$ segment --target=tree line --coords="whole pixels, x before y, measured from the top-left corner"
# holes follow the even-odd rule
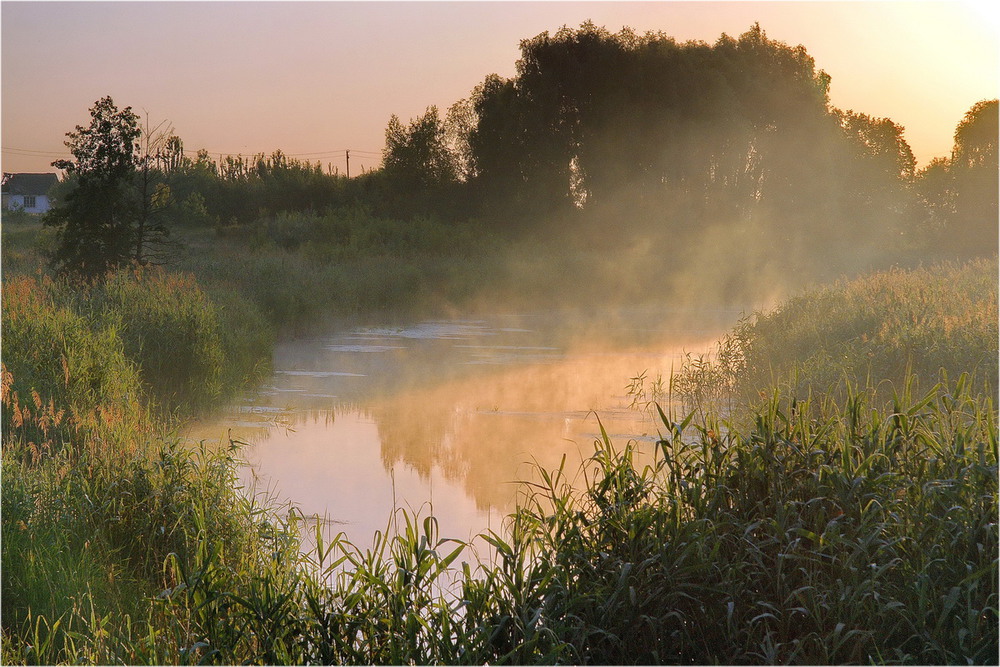
[[[585,235],[644,235],[665,246],[686,247],[713,230],[734,234],[805,264],[876,248],[889,261],[929,254],[962,257],[991,254],[997,250],[997,100],[976,103],[957,127],[953,153],[919,170],[900,124],[830,105],[830,80],[802,46],[792,47],[769,38],[757,24],[736,39],[723,34],[715,43],[679,42],[662,33],[610,32],[589,22],[522,40],[514,77],[490,75],[443,115],[435,106],[405,123],[394,114],[388,122],[382,168],[351,179],[281,154],[213,159],[203,150],[190,157],[173,131],[151,132],[128,107],[119,111],[109,97],[95,103],[90,126],[68,134],[73,159],[54,163],[68,174],[65,196],[46,222],[59,228],[58,268],[91,274],[122,263],[161,261],[172,223],[179,221],[234,226],[248,225],[277,211],[320,210],[362,204],[374,215],[403,219],[427,214],[458,224],[475,218],[500,233],[529,234],[552,228]]]

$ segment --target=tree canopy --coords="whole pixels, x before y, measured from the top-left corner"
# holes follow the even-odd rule
[[[166,219],[212,221],[223,226],[252,224],[278,212],[361,207],[377,216],[405,219],[429,215],[458,224],[475,218],[494,231],[524,234],[568,229],[579,242],[628,243],[638,238],[661,254],[721,243],[732,250],[725,262],[743,262],[732,274],[772,267],[788,274],[827,277],[927,255],[972,256],[996,252],[997,101],[981,101],[958,123],[953,154],[918,170],[903,127],[891,120],[830,105],[830,80],[804,48],[773,40],[756,24],[737,37],[722,35],[714,42],[680,42],[662,33],[611,32],[588,22],[523,40],[513,77],[490,74],[442,117],[434,105],[407,122],[392,114],[387,125],[382,168],[349,177],[284,155],[227,156],[187,155],[181,138],[166,132],[154,140],[129,107],[119,111],[109,97],[94,105],[91,124],[67,135],[75,159],[56,163],[81,185],[49,219],[60,228],[59,266],[87,273],[123,263],[152,261],[155,247],[166,239]]]
[[[160,249],[166,245],[168,234],[161,215],[170,198],[169,188],[153,174],[154,150],[163,138],[141,127],[139,118],[130,107],[119,109],[110,96],[98,100],[90,110],[91,120],[89,126],[77,126],[65,142],[74,159],[53,161],[53,166],[64,169],[76,184],[64,197],[64,202],[51,209],[44,223],[58,228],[58,242],[52,261],[58,270],[92,277],[129,263],[146,264],[155,259]]]

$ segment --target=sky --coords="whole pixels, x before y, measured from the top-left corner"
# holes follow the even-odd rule
[[[769,38],[804,47],[832,78],[830,95],[833,106],[891,119],[902,126],[920,165],[950,154],[955,126],[974,103],[999,96],[1000,20],[988,2],[720,2],[700,1],[672,2],[26,2],[3,0],[0,9],[0,116],[3,172],[51,171],[50,162],[67,154],[64,134],[89,123],[89,108],[107,94],[121,107],[130,106],[153,126],[165,121],[183,141],[189,155],[204,147],[213,155],[271,153],[278,148],[288,155],[345,170],[344,149],[351,149],[351,172],[378,166],[389,116],[396,114],[405,122],[434,104],[444,111],[491,73],[514,76],[520,40],[590,20],[615,32],[627,25],[639,32],[657,30],[682,41],[714,42],[724,33],[736,37],[758,21]]]

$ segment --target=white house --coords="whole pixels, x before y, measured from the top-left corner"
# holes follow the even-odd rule
[[[18,173],[14,174],[4,173],[2,177],[2,208],[6,210],[22,210],[29,213],[46,213],[50,207],[50,200],[48,194],[49,189],[59,181],[56,173]]]

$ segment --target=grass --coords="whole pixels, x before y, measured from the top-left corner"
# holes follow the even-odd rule
[[[321,524],[314,522],[316,549],[300,555],[301,516],[242,495],[233,487],[233,453],[163,447],[156,455],[120,459],[113,469],[95,457],[70,466],[71,450],[29,469],[7,448],[4,461],[5,662],[187,663],[360,664],[598,663],[909,664],[990,664],[997,654],[997,432],[995,407],[964,376],[918,395],[899,387],[886,411],[875,389],[850,389],[845,403],[822,397],[801,402],[780,391],[757,407],[752,429],[662,416],[663,438],[647,453],[631,442],[619,450],[604,435],[578,473],[539,470],[504,531],[479,538],[494,554],[480,561],[471,546],[439,537],[435,521],[399,510],[366,551],[337,538],[326,542]],[[36,593],[27,606],[20,585]]]
[[[879,274],[797,297],[772,313],[743,322],[708,359],[670,386],[698,404],[680,415],[655,408],[663,431],[658,443],[614,445],[604,433],[579,471],[538,469],[504,528],[465,544],[440,536],[435,519],[397,510],[367,550],[325,534],[323,525],[236,484],[240,445],[187,447],[162,434],[174,408],[183,414],[218,399],[269,345],[280,317],[303,326],[340,298],[344,312],[441,297],[433,286],[471,269],[475,254],[433,262],[431,248],[415,249],[407,266],[388,266],[395,254],[369,238],[366,253],[337,255],[337,240],[282,248],[281,220],[239,237],[229,250],[195,249],[190,259],[193,275],[122,272],[90,286],[75,286],[33,272],[43,241],[23,229],[5,230],[2,506],[2,662],[9,664],[297,664],[512,663],[993,664],[998,652],[996,318],[995,262]],[[327,297],[305,298],[321,284],[342,285]],[[721,391],[730,399],[722,416],[712,400]],[[157,349],[176,350],[176,363],[167,366]],[[189,243],[210,242],[202,231],[188,230]],[[300,551],[307,530],[315,547]]]
[[[585,489],[576,493],[553,479],[529,513],[534,540],[556,569],[558,609],[546,611],[550,618],[569,619],[571,626],[556,633],[574,646],[573,661],[602,663],[846,663],[889,662],[935,664],[994,660],[997,649],[996,417],[992,403],[969,393],[970,379],[965,375],[953,385],[939,384],[921,397],[902,388],[891,411],[873,408],[882,401],[874,390],[849,389],[844,404],[826,398],[798,401],[781,391],[754,409],[755,425],[743,432],[724,422],[677,423],[662,415],[666,433],[653,464],[637,464],[633,445],[617,453],[605,437],[588,466],[591,471]]]
[[[900,386],[913,374],[926,385],[935,383],[942,369],[953,379],[965,371],[975,374],[985,393],[997,399],[998,311],[997,260],[978,259],[960,265],[947,263],[923,268],[879,272],[804,292],[768,312],[757,312],[744,319],[720,341],[713,355],[691,356],[672,380],[672,391],[692,404],[723,401],[745,403],[776,384],[792,378],[792,390],[797,394],[838,391],[845,381],[862,386],[888,380]]]
[[[391,311],[404,314],[446,308],[467,298],[482,285],[480,264],[487,263],[496,241],[476,227],[448,224],[429,217],[406,221],[379,218],[362,208],[350,207],[315,213],[281,213],[244,225],[223,226],[213,230],[190,228],[182,231],[191,249],[178,267],[196,275],[211,295],[237,293],[257,309],[273,328],[291,335],[326,325],[330,319]]]

